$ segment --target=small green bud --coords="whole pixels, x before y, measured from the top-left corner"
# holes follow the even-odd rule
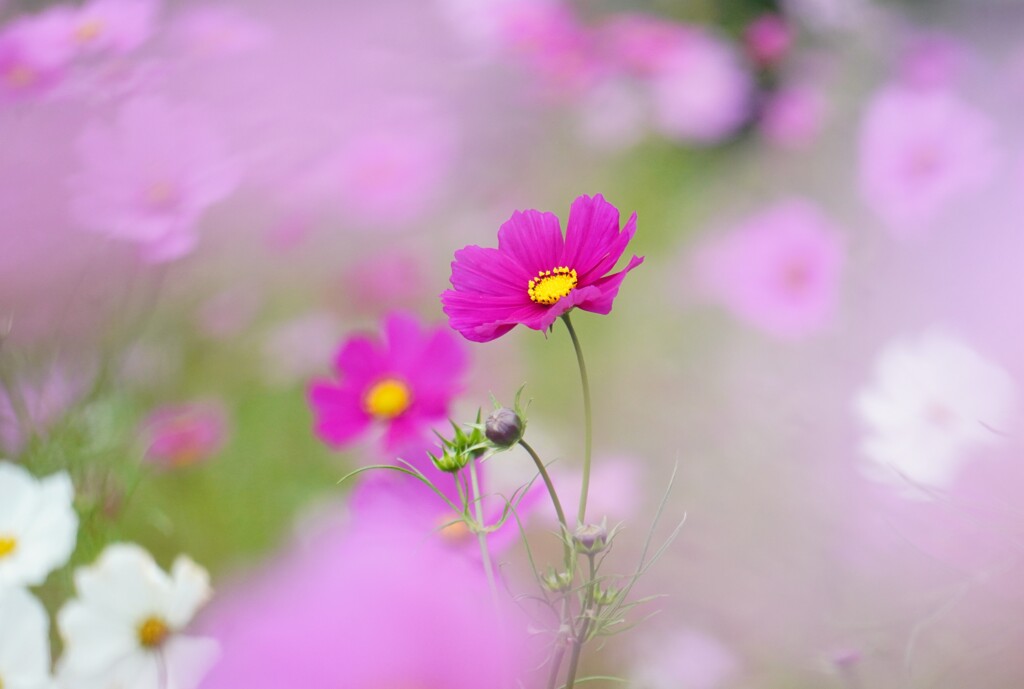
[[[608,544],[608,533],[606,525],[602,524],[590,524],[578,526],[573,535],[573,538],[580,552],[590,555],[599,553],[606,549]]]
[[[572,589],[573,579],[573,574],[567,571],[559,572],[549,568],[541,577],[544,585],[547,589],[553,592],[564,592]]]
[[[517,412],[507,408],[499,408],[488,416],[485,423],[485,434],[488,440],[499,448],[508,448],[518,443],[523,436],[523,421]]]
[[[596,592],[594,599],[596,604],[603,607],[606,606],[611,605],[616,602],[620,592],[617,588],[610,587],[606,589],[600,588]]]
[[[468,454],[453,449],[445,446],[440,457],[428,452],[435,467],[440,471],[455,474],[466,466],[470,458]]]

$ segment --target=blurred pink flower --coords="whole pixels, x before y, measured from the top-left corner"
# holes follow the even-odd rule
[[[470,245],[456,252],[452,265],[451,286],[440,297],[452,328],[473,342],[487,342],[498,338],[520,323],[540,332],[551,326],[557,318],[575,308],[599,314],[609,314],[622,282],[628,273],[644,261],[634,255],[623,270],[611,274],[637,229],[635,213],[621,229],[619,211],[599,194],[593,197],[580,196],[572,204],[564,237],[557,217],[553,213],[533,210],[515,212],[498,231],[498,249]]]
[[[992,177],[997,157],[994,141],[993,123],[984,113],[945,90],[919,90],[890,86],[877,93],[869,103],[860,134],[860,185],[867,202],[885,220],[896,235],[906,237],[919,234],[935,219],[953,204],[984,186]]]
[[[735,678],[740,668],[736,655],[719,640],[703,632],[690,629],[681,629],[649,640],[640,649],[630,685],[640,689],[716,689],[725,686]]]
[[[759,130],[766,141],[781,148],[790,149],[802,149],[812,144],[820,134],[826,107],[824,95],[817,87],[805,84],[797,84],[784,86],[769,96],[764,104],[759,123]]]
[[[176,47],[198,57],[229,56],[241,55],[263,47],[271,40],[271,32],[269,27],[251,17],[238,7],[226,5],[210,5],[185,9],[173,22],[170,31]]]
[[[607,60],[620,69],[637,76],[648,76],[659,70],[667,59],[688,39],[690,27],[657,16],[638,13],[625,12],[615,14],[600,28],[599,41]]]
[[[73,375],[62,365],[53,365],[37,379],[15,380],[14,400],[7,386],[0,386],[0,449],[12,455],[20,454],[29,438],[33,434],[44,436],[82,396],[87,386],[87,377],[81,374]],[[23,405],[25,419],[19,418],[19,405]],[[29,429],[22,426],[22,419],[29,424]]]
[[[336,155],[329,158],[319,174],[326,194],[340,205],[348,220],[363,224],[391,227],[414,221],[430,210],[440,195],[453,160],[455,144],[453,132],[442,123],[424,120],[368,127],[343,145]]]
[[[746,27],[743,34],[743,39],[747,52],[755,63],[763,67],[773,67],[784,59],[792,47],[794,40],[793,30],[789,23],[780,15],[768,13],[759,17]]]
[[[877,357],[871,381],[858,393],[854,401],[854,409],[865,430],[861,448],[867,462],[863,466],[864,472],[873,479],[903,487],[906,497],[928,497],[927,488],[950,488],[973,451],[999,442],[1014,409],[1017,396],[1016,387],[1008,372],[984,358],[960,339],[938,330],[932,330],[914,338],[902,338],[889,343]]]
[[[722,39],[698,27],[687,27],[682,38],[660,61],[658,68],[651,78],[655,124],[659,131],[667,137],[694,144],[713,144],[731,135],[746,121],[750,114],[753,88],[752,78],[733,46]]]
[[[897,68],[902,83],[909,87],[926,89],[935,88],[946,88],[954,86],[964,70],[969,58],[968,51],[964,44],[952,35],[937,31],[926,31],[911,35],[899,58]]]
[[[72,16],[66,7],[59,6],[38,14],[18,18],[0,29],[0,103],[30,99],[47,93],[62,80],[73,56],[73,49],[67,38]]]
[[[342,278],[342,289],[346,304],[362,311],[379,313],[401,307],[408,308],[420,301],[427,290],[427,281],[422,258],[402,249],[384,248],[373,254],[357,260],[354,265],[347,269]]]
[[[411,314],[395,313],[384,319],[381,338],[365,335],[351,336],[342,346],[334,359],[339,381],[323,380],[314,381],[309,390],[309,401],[315,415],[315,432],[326,444],[339,448],[350,445],[376,424],[384,428],[384,449],[390,452],[418,446],[425,448],[433,444],[431,428],[446,419],[452,399],[460,391],[468,363],[463,345],[444,327],[427,327]]]
[[[157,0],[92,0],[75,9],[71,19],[68,38],[78,55],[111,54],[125,54],[133,51],[142,45],[153,35],[160,4]]]
[[[597,521],[606,516],[610,525],[633,519],[642,502],[644,493],[642,487],[643,473],[640,467],[642,463],[631,457],[603,456],[595,459],[588,495],[588,511]],[[577,514],[579,488],[582,478],[582,470],[557,464],[551,470],[552,478],[558,492],[566,514],[573,515]],[[551,508],[551,519],[555,516]]]
[[[835,310],[839,280],[845,253],[841,235],[814,205],[803,200],[793,199],[778,203],[746,219],[725,236],[713,238],[699,248],[695,256],[696,280],[708,298],[721,303],[739,318],[778,337],[797,338],[811,334],[825,325]]]
[[[532,0],[527,2],[506,3],[502,5],[499,26],[499,39],[509,52],[548,81],[550,86],[560,91],[555,95],[576,94],[592,82],[600,68],[591,34],[580,22],[570,6],[562,2]]]
[[[154,96],[131,100],[119,110],[113,124],[95,123],[83,132],[77,142],[79,170],[71,179],[73,212],[77,221],[88,230],[139,244],[144,259],[153,262],[173,260],[190,252],[197,242],[196,227],[207,208],[230,195],[239,182],[239,168],[204,112],[191,106],[173,105]]]
[[[424,539],[420,525],[406,523],[401,514],[380,511],[348,527],[328,527],[272,567],[252,585],[224,595],[207,620],[204,631],[218,639],[223,653],[200,689],[277,689],[288,686],[316,689],[406,687],[473,689],[511,685],[526,680],[527,638],[526,621],[501,591],[500,612],[495,609],[482,568],[449,550],[440,540]]]
[[[227,414],[220,404],[208,402],[162,406],[151,413],[141,425],[141,433],[147,445],[145,461],[165,469],[176,469],[205,462],[221,451],[226,441],[228,432]]]

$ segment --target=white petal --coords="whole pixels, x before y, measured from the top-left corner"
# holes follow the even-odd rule
[[[211,592],[208,573],[188,557],[180,556],[176,560],[172,568],[172,594],[164,608],[166,617],[174,629],[183,629],[191,620],[200,607],[209,599]]]
[[[12,588],[0,591],[0,676],[3,680],[4,689],[27,689],[44,686],[50,682],[49,622],[45,609],[33,596],[23,589]]]

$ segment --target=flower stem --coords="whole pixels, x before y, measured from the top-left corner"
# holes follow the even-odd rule
[[[499,608],[499,601],[496,582],[494,576],[490,555],[487,543],[487,537],[483,529],[485,525],[482,504],[482,498],[478,476],[476,469],[476,459],[469,461],[469,466],[477,526],[477,534],[484,568],[496,610]]]
[[[579,339],[571,322],[569,313],[565,313],[562,318],[567,328],[573,344],[579,368],[583,394],[585,425],[584,461],[579,505],[577,519],[580,524],[585,523],[586,508],[589,490],[592,449],[592,414],[591,395],[588,374]]]
[[[568,569],[572,563],[572,552],[568,540],[572,532],[569,530],[564,511],[555,489],[554,485],[546,468],[539,456],[531,446],[524,440],[520,439],[519,444],[526,450],[533,460],[546,486],[563,532],[563,536],[565,555],[565,564]]]
[[[575,684],[582,650],[584,644],[590,631],[590,625],[593,613],[592,609],[597,588],[596,577],[596,568],[594,555],[588,553],[589,567],[589,578],[582,608],[580,614],[581,622],[578,633],[573,641],[573,646],[564,689],[573,689]]]

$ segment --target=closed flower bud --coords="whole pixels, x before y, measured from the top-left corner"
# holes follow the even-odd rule
[[[500,408],[491,413],[485,421],[485,434],[488,440],[499,448],[507,448],[516,444],[523,436],[523,423],[521,417],[513,410],[506,408]]]
[[[552,592],[564,592],[572,589],[573,575],[571,572],[557,572],[551,568],[542,575],[542,580],[545,587]]]
[[[608,589],[599,588],[594,597],[594,601],[597,605],[602,607],[611,605],[616,602],[620,593],[619,589],[612,587],[606,588]]]
[[[607,528],[604,523],[601,524],[590,524],[578,526],[573,535],[573,539],[581,552],[591,555],[601,552],[607,547],[608,541],[608,533]]]
[[[453,449],[445,446],[440,458],[436,456],[432,453],[428,453],[431,458],[434,465],[439,471],[455,474],[466,466],[470,458],[468,454]]]

